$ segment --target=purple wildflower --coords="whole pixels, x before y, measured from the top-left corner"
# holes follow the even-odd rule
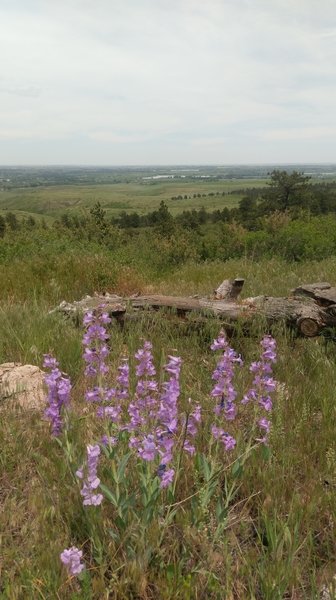
[[[157,448],[155,440],[155,436],[151,434],[147,434],[149,435],[144,436],[139,445],[138,450],[138,454],[143,460],[148,461],[152,461],[155,459],[157,452]]]
[[[212,397],[218,399],[214,412],[218,419],[222,417],[227,421],[232,421],[235,419],[237,412],[235,401],[237,393],[233,384],[234,371],[236,364],[242,366],[242,360],[232,348],[230,348],[223,331],[221,331],[218,338],[212,343],[211,349],[216,350],[220,349],[224,351],[217,364],[216,368],[213,373],[212,378],[216,382],[211,393]],[[236,443],[234,438],[215,425],[212,428],[212,432],[215,438],[220,440],[224,445],[227,450],[232,449]]]
[[[91,389],[87,390],[85,396],[87,401],[97,403],[102,405],[97,409],[97,416],[107,418],[115,424],[119,423],[122,409],[118,401],[127,397],[128,391],[128,363],[124,364],[119,368],[120,374],[117,379],[118,389],[108,387],[104,385],[104,378],[108,371],[106,360],[109,354],[109,350],[106,342],[109,338],[105,326],[111,322],[111,320],[107,313],[102,311],[95,313],[91,311],[87,312],[84,317],[84,324],[87,328],[83,338],[83,343],[85,347],[83,357],[87,364],[85,374],[89,377],[93,377],[98,378],[98,384]],[[110,404],[114,401],[113,405]]]
[[[196,436],[201,419],[201,407],[198,403],[192,412],[188,415],[188,418],[186,428],[186,438],[183,445],[183,449],[187,452],[192,455],[194,454],[196,450],[195,445],[190,440]],[[192,401],[189,399],[189,403]]]
[[[73,547],[64,550],[60,555],[61,562],[65,565],[70,575],[78,575],[85,569],[85,565],[81,561],[83,552],[77,548],[73,546]]]
[[[83,343],[85,347],[83,356],[87,365],[84,373],[89,377],[94,377],[100,375],[104,375],[109,371],[105,361],[109,354],[109,350],[107,345],[108,335],[104,326],[111,322],[111,320],[107,313],[102,312],[98,313],[93,313],[93,311],[89,311],[84,315],[83,322],[87,329],[83,337]]]
[[[221,349],[225,349],[227,345],[225,334],[222,329],[217,339],[214,340],[210,347],[212,349],[211,350],[215,351]]]
[[[95,491],[98,487],[100,483],[100,480],[97,475],[97,470],[100,452],[99,444],[87,446],[87,465],[84,471],[83,467],[76,472],[77,477],[83,480],[83,486],[80,494],[83,496],[83,505],[100,505],[103,499],[103,494],[96,494]]]
[[[236,445],[236,440],[231,435],[226,432],[221,428],[214,426],[212,426],[211,430],[214,438],[220,441],[224,444],[226,450],[229,451],[233,449]]]
[[[152,345],[149,341],[145,341],[143,347],[136,352],[135,357],[138,361],[138,364],[136,368],[136,374],[138,377],[142,377],[145,375],[149,377],[156,375],[156,371],[153,362],[153,358],[151,350],[152,350]]]
[[[225,420],[234,420],[236,413],[236,407],[234,402],[236,397],[236,392],[233,385],[234,368],[236,364],[242,365],[242,360],[229,345],[222,331],[217,340],[214,341],[211,347],[213,349],[222,349],[224,350],[223,354],[217,364],[212,376],[216,383],[212,390],[211,395],[220,400],[214,410],[215,414],[219,417],[223,413]]]
[[[104,434],[101,439],[101,444],[105,446],[115,446],[117,442],[117,438],[114,436],[109,436],[106,434]]]
[[[169,374],[169,379],[162,384],[162,392],[160,396],[160,405],[157,414],[157,426],[156,431],[158,443],[158,448],[162,463],[166,465],[171,462],[178,429],[178,407],[177,405],[180,394],[180,384],[179,380],[182,360],[179,357],[169,356],[169,360],[164,370]],[[172,471],[168,469],[163,476],[163,480],[167,486],[169,483],[169,477],[173,477],[173,475],[166,475]]]
[[[118,388],[117,391],[117,398],[120,400],[127,400],[129,396],[129,368],[128,359],[124,357],[122,364],[118,368],[119,374],[117,377]]]
[[[272,400],[270,394],[276,390],[276,382],[272,377],[272,365],[276,360],[276,342],[271,336],[267,335],[263,339],[260,344],[262,348],[261,356],[259,361],[251,363],[250,370],[254,375],[254,377],[251,388],[243,397],[242,402],[244,404],[251,402],[258,405],[268,413],[272,412]],[[266,443],[270,429],[271,423],[265,416],[258,421],[259,428],[263,431],[263,437],[257,440]]]
[[[175,474],[175,470],[173,468],[167,469],[165,464],[161,464],[158,470],[158,474],[160,479],[160,487],[161,489],[167,487],[173,482]]]
[[[145,460],[152,460],[147,457],[153,455],[153,451],[147,454],[147,446],[142,444],[148,432],[155,421],[157,409],[157,383],[154,378],[156,371],[153,363],[152,348],[151,343],[146,341],[141,349],[136,352],[135,356],[138,362],[136,369],[136,374],[138,378],[135,394],[128,406],[128,412],[130,419],[125,428],[134,433],[130,439],[130,447],[137,448],[139,455],[145,457]],[[124,365],[120,370],[120,376],[119,374],[122,395],[128,394],[128,365],[126,370]]]
[[[63,426],[62,409],[68,405],[70,401],[71,385],[70,378],[64,377],[58,367],[59,363],[50,355],[44,355],[43,367],[51,369],[50,373],[46,373],[44,380],[48,389],[48,396],[47,398],[48,406],[45,412],[45,416],[50,420],[51,424],[52,435],[56,437],[60,435]]]

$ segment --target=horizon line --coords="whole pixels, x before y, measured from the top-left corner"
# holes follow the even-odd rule
[[[52,167],[57,168],[126,168],[156,168],[179,167],[215,167],[219,168],[238,167],[249,167],[276,166],[300,166],[336,166],[336,162],[307,162],[295,161],[285,162],[281,161],[277,162],[256,162],[251,163],[247,162],[235,163],[165,163],[127,164],[81,163],[70,163],[66,164],[58,163],[16,163],[0,164],[0,168],[42,168]]]

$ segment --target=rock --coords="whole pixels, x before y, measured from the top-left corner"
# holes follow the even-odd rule
[[[44,372],[36,366],[27,364],[27,365],[12,362],[6,363],[0,365],[0,405],[2,409],[5,406],[16,404],[24,409],[32,409],[43,410],[46,404],[46,394],[44,390]]]

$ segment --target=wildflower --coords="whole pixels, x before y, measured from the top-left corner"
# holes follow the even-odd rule
[[[63,426],[62,409],[68,405],[70,401],[71,385],[70,379],[64,376],[58,368],[59,364],[55,358],[50,355],[44,355],[43,367],[51,369],[50,373],[46,373],[44,380],[48,389],[48,396],[47,398],[48,406],[45,412],[45,416],[50,420],[51,424],[52,435],[56,437],[60,435]]]
[[[272,365],[276,360],[276,342],[270,335],[265,335],[261,342],[262,352],[259,361],[251,362],[250,371],[254,376],[251,389],[243,396],[242,403],[246,404],[252,401],[269,414],[272,410],[272,400],[270,394],[276,390],[276,382],[272,376]],[[258,426],[262,431],[262,437],[256,439],[266,444],[271,424],[266,417],[261,417],[258,422]]]
[[[109,354],[109,350],[106,343],[109,337],[105,327],[111,320],[107,313],[102,312],[95,314],[91,311],[89,311],[84,315],[83,322],[86,327],[86,331],[83,337],[83,344],[85,347],[83,356],[87,365],[84,373],[89,377],[104,375],[109,371],[105,361]]]
[[[117,378],[118,387],[116,395],[119,400],[124,400],[128,399],[129,393],[129,368],[128,359],[124,357],[122,364],[118,368],[119,374]]]
[[[80,494],[83,496],[83,505],[100,505],[103,499],[103,494],[96,494],[95,491],[100,484],[100,480],[97,475],[97,469],[100,452],[99,444],[87,446],[87,466],[85,472],[83,467],[77,470],[76,475],[78,478],[83,480],[83,486]]]
[[[224,336],[223,332],[221,332],[218,338],[213,343],[211,348],[215,350],[220,349],[224,350],[223,354],[218,362],[212,377],[216,382],[216,383],[212,390],[211,395],[215,398],[219,398],[219,402],[214,409],[215,414],[219,416],[223,413],[225,420],[234,420],[236,415],[236,407],[234,402],[236,397],[236,392],[233,385],[234,368],[236,364],[242,365],[242,360],[233,349],[229,347],[228,343]]]
[[[168,356],[169,360],[164,370],[170,375],[169,380],[163,383],[162,388],[162,392],[160,398],[160,405],[157,414],[157,419],[158,425],[156,430],[158,441],[159,452],[163,463],[168,464],[172,459],[173,450],[178,429],[178,407],[177,405],[180,393],[180,385],[179,381],[181,365],[182,362],[180,357]]]
[[[191,441],[192,437],[193,439],[197,433],[199,424],[201,420],[201,408],[199,404],[197,404],[192,412],[187,416],[186,433],[185,440],[183,445],[183,449],[187,452],[192,455],[194,454],[196,450],[194,445]],[[189,403],[192,401],[189,397]]]
[[[223,331],[221,331],[218,338],[211,344],[211,349],[216,350],[220,349],[224,351],[217,364],[212,376],[213,380],[216,382],[211,392],[212,397],[218,400],[214,410],[217,420],[222,417],[227,421],[232,421],[235,419],[237,412],[235,401],[237,393],[234,387],[233,382],[234,372],[236,364],[242,366],[242,360],[232,348],[230,348]],[[212,432],[213,436],[224,444],[226,450],[230,450],[234,448],[236,442],[234,438],[216,425],[212,425]]]
[[[115,446],[117,442],[117,438],[114,436],[109,436],[106,434],[104,434],[101,439],[101,444],[105,446]]]
[[[228,451],[233,449],[236,445],[236,440],[229,434],[222,429],[215,426],[212,426],[211,430],[214,438],[220,441],[224,444],[226,450]]]
[[[161,489],[167,487],[173,482],[175,474],[175,470],[173,468],[167,469],[167,465],[163,463],[159,466],[157,473],[161,481],[160,482],[160,487]]]
[[[142,440],[147,433],[154,422],[156,417],[157,401],[157,383],[153,377],[157,374],[153,363],[152,348],[151,343],[146,341],[141,349],[136,352],[135,356],[138,362],[136,369],[136,374],[138,378],[134,397],[128,406],[128,414],[130,418],[129,422],[126,426],[127,430],[134,433],[130,439],[130,447],[137,448],[140,455],[143,454],[148,457],[146,448],[141,447]],[[128,367],[126,372],[125,365],[120,372],[121,384],[120,393],[124,396],[128,391]],[[127,378],[127,389],[126,386],[126,376]]]
[[[161,395],[160,406],[158,412],[158,419],[162,425],[166,428],[168,434],[173,434],[176,432],[178,423],[178,416],[177,403],[180,393],[180,386],[179,381],[182,359],[178,357],[169,356],[169,362],[165,367],[165,371],[170,374],[169,380],[163,384],[163,391]]]
[[[154,435],[150,434],[145,436],[141,442],[141,444],[138,449],[138,454],[142,459],[146,461],[150,461],[154,460],[157,453],[157,449]]]
[[[73,546],[73,547],[64,550],[60,555],[61,562],[65,565],[70,575],[78,575],[85,569],[85,565],[81,561],[83,552],[77,548]]]
[[[102,418],[106,417],[115,424],[119,423],[122,409],[117,400],[127,398],[128,392],[128,364],[124,364],[119,368],[120,374],[117,380],[118,384],[118,389],[108,387],[104,385],[104,377],[108,372],[108,367],[106,361],[109,354],[109,350],[106,342],[109,338],[105,326],[111,322],[111,320],[107,313],[102,311],[95,313],[88,311],[84,316],[83,322],[86,327],[86,331],[83,337],[83,343],[85,347],[83,356],[87,365],[84,373],[89,377],[97,377],[99,384],[86,391],[85,397],[88,402],[98,403],[102,405],[97,409],[97,416]],[[105,406],[114,399],[114,405]]]

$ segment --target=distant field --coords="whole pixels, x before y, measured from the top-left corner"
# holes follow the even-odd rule
[[[126,183],[107,185],[81,186],[74,185],[43,187],[30,189],[26,188],[0,191],[0,214],[7,210],[23,212],[27,214],[47,215],[54,218],[67,211],[79,213],[89,210],[98,200],[110,216],[117,215],[122,211],[130,212],[135,211],[143,214],[156,209],[162,200],[166,202],[170,210],[174,214],[190,209],[198,209],[203,206],[208,210],[221,209],[225,207],[233,207],[237,205],[243,194],[227,195],[232,191],[255,187],[264,187],[267,179],[234,179],[236,180],[200,182],[176,182]],[[171,200],[175,196],[183,196],[182,200]],[[206,194],[206,197],[193,197],[194,194]],[[220,194],[208,197],[208,193]]]

